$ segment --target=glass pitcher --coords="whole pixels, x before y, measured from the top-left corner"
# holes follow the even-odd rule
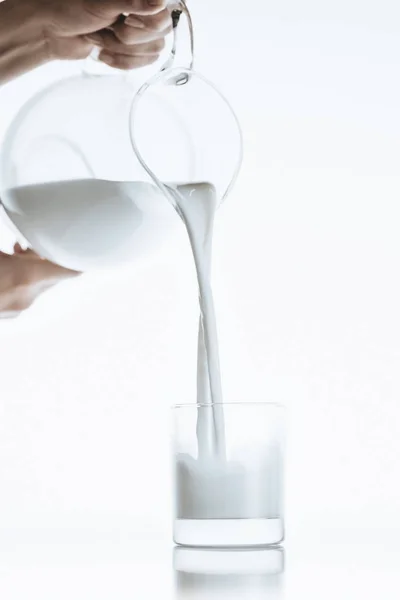
[[[29,100],[18,114],[6,133],[0,166],[1,198],[4,209],[18,233],[39,255],[67,268],[80,271],[144,259],[161,252],[171,243],[180,221],[174,207],[174,195],[187,183],[214,186],[221,202],[231,187],[238,173],[242,155],[242,137],[237,119],[228,102],[207,79],[193,70],[193,26],[186,4],[182,1],[181,10],[172,12],[174,41],[170,57],[158,73],[141,85],[137,73],[129,74],[100,66],[92,56],[86,63],[81,74],[55,83]],[[182,67],[176,67],[181,12],[186,15],[189,26],[190,60]]]

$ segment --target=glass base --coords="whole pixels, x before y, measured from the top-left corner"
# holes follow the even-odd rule
[[[277,545],[284,540],[284,531],[283,518],[268,518],[264,519],[175,519],[174,524],[174,542],[179,545],[197,547],[247,547]]]

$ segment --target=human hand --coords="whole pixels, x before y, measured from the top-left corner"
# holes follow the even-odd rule
[[[64,280],[80,274],[61,267],[41,258],[31,250],[23,250],[19,244],[15,244],[13,254],[0,253],[0,318],[13,318],[29,308],[33,303],[43,292]]]
[[[100,48],[99,59],[107,64],[120,69],[132,69],[148,65],[157,60],[165,45],[165,38],[171,30],[171,7],[167,7],[167,0],[6,0],[0,3],[0,82],[5,81],[50,60],[57,59],[75,60],[87,57],[95,45]]]
[[[37,0],[39,5],[42,4],[46,24],[43,30],[46,37],[50,55],[56,58],[84,58],[90,53],[93,44],[100,47],[99,60],[117,68],[130,69],[145,66],[157,60],[165,44],[165,37],[172,29],[170,10],[166,9],[167,0],[69,0],[64,2],[44,0]],[[122,13],[130,14],[126,18]]]

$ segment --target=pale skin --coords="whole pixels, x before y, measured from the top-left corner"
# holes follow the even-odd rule
[[[128,70],[149,65],[158,59],[165,46],[165,39],[171,30],[171,7],[167,7],[167,0],[0,0],[0,85],[52,60],[71,60],[87,58],[95,47],[99,48],[99,60],[118,69]],[[0,318],[14,318],[30,307],[38,296],[51,287],[64,280],[80,275],[43,259],[30,250],[24,250],[16,243],[12,254],[0,253]]]

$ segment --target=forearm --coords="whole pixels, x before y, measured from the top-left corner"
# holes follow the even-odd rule
[[[0,3],[0,85],[48,61],[48,53],[40,15],[35,2],[28,0],[6,0]]]

